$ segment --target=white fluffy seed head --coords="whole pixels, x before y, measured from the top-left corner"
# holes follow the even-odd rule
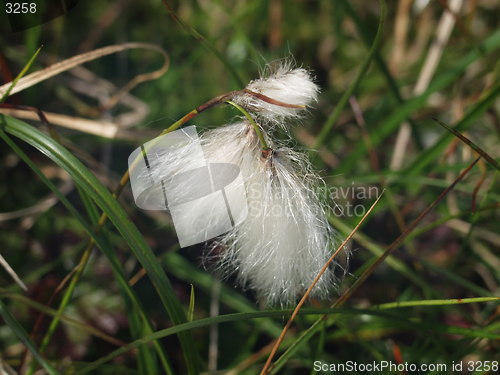
[[[313,170],[305,154],[297,152],[287,147],[276,145],[264,130],[264,138],[272,151],[264,156],[257,135],[248,120],[207,131],[200,136],[198,140],[189,141],[177,148],[175,153],[159,152],[151,163],[152,170],[157,171],[141,177],[158,179],[184,169],[186,164],[194,165],[201,152],[209,163],[230,163],[239,167],[245,188],[248,210],[246,219],[238,223],[228,232],[215,239],[210,247],[206,257],[224,277],[235,275],[242,286],[254,290],[259,300],[269,305],[289,306],[302,296],[328,261],[337,244],[333,230],[327,219],[327,205],[320,200],[318,189],[325,184]],[[292,67],[291,61],[286,61],[273,70],[269,69],[262,77],[253,81],[232,100],[243,107],[254,116],[266,131],[272,132],[277,125],[287,130],[285,123],[301,118],[311,104],[317,101],[319,90],[308,70]],[[327,268],[312,291],[309,297],[324,299],[328,298],[336,283],[335,264]],[[152,190],[151,194],[160,196],[161,191]]]
[[[269,102],[249,93],[243,93],[232,100],[242,106],[257,117],[264,125],[271,126],[279,125],[285,128],[284,120],[299,119],[306,113],[306,109],[318,99],[319,88],[314,82],[310,72],[302,68],[292,68],[292,62],[286,61],[274,69],[268,68],[262,77],[252,81],[247,85],[246,89],[265,96],[275,101],[294,106],[299,106],[293,108]]]
[[[265,135],[268,145],[274,150],[268,156],[263,156],[258,137],[248,121],[219,127],[201,134],[198,141],[194,138],[176,146],[175,152],[157,152],[150,159],[151,171],[145,172],[142,178],[159,180],[183,170],[196,167],[198,161],[200,146],[207,161],[211,163],[232,163],[240,168],[245,190],[248,209],[248,216],[228,232],[215,239],[207,253],[206,258],[224,276],[234,275],[243,287],[256,291],[258,299],[269,305],[289,306],[302,296],[326,263],[336,246],[334,232],[328,222],[326,212],[327,206],[321,202],[317,188],[323,184],[322,180],[313,170],[306,156],[289,148],[276,145]],[[328,268],[312,291],[311,297],[323,299],[328,298],[336,283],[333,266]],[[151,189],[151,194],[161,200],[163,195],[159,184],[157,189]]]
[[[268,304],[286,306],[296,301],[307,289],[329,258],[335,246],[334,233],[327,220],[324,205],[320,202],[316,188],[322,180],[315,174],[305,156],[286,147],[276,148],[268,158],[262,158],[258,140],[253,131],[247,123],[239,123],[216,129],[205,133],[202,137],[203,148],[208,159],[223,162],[237,164],[240,168],[244,179],[247,193],[248,215],[244,222],[236,226],[229,232],[217,239],[209,252],[209,256],[215,259],[218,269],[226,276],[234,274],[242,285],[256,291],[258,298]],[[329,267],[311,293],[311,297],[326,299],[335,285],[334,269]]]

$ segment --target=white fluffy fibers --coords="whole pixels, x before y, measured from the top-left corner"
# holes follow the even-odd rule
[[[308,71],[302,68],[298,68],[292,69],[291,63],[285,62],[268,75],[252,81],[247,85],[246,89],[265,96],[280,103],[287,104],[288,106],[272,103],[257,97],[248,93],[244,93],[234,98],[233,101],[242,106],[267,125],[278,125],[285,127],[284,120],[289,119],[300,118],[305,113],[305,109],[313,103],[317,101],[319,91],[319,87],[314,83],[311,75]]]
[[[324,208],[313,188],[322,181],[312,170],[305,156],[288,148],[278,148],[266,157],[262,156],[258,140],[250,125],[246,123],[240,123],[227,126],[207,132],[202,137],[202,144],[206,156],[209,160],[237,164],[240,168],[245,181],[248,207],[248,217],[231,231],[218,238],[212,249],[212,253],[218,260],[220,270],[227,275],[235,273],[242,285],[256,291],[258,298],[268,304],[285,306],[295,302],[307,289],[329,258],[334,247],[333,231],[327,220]],[[311,294],[312,297],[326,298],[334,285],[335,279],[333,268],[329,268],[323,275]]]

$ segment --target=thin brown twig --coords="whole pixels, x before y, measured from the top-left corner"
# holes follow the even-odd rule
[[[487,162],[495,168],[500,171],[500,164],[494,159],[486,152],[461,133],[455,129],[451,127],[442,121],[436,118],[432,119],[462,141],[484,158]]]
[[[124,86],[117,91],[109,100],[99,108],[101,112],[107,111],[113,107],[121,101],[125,95],[135,87],[141,83],[157,79],[164,75],[168,71],[170,63],[170,58],[167,52],[163,53],[164,58],[164,62],[162,66],[158,69],[152,72],[145,73],[137,75]],[[159,51],[162,52],[161,48]]]
[[[455,187],[457,183],[461,181],[465,176],[480,159],[480,157],[478,157],[444,190],[440,194],[411,224],[409,224],[406,230],[398,236],[377,260],[364,271],[350,288],[336,301],[332,307],[337,307],[342,305],[361,285],[373,272],[377,266],[385,260],[401,243],[416,227],[429,212]]]
[[[263,375],[267,375],[271,367],[272,361],[276,353],[293,321],[309,296],[312,290],[338,254],[344,249],[347,243],[357,231],[369,215],[380,200],[383,194],[383,192],[372,205],[356,226],[332,255],[315,278],[295,308],[292,314],[275,343],[263,368],[260,374]]]

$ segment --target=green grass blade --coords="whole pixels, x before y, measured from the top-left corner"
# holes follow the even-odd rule
[[[136,339],[153,332],[148,330],[149,322],[141,318],[147,314],[139,312],[140,306],[131,304],[126,292],[121,289],[120,291],[125,301],[127,306],[126,310],[132,336],[135,340]],[[144,346],[139,349],[137,356],[137,360],[139,373],[143,374],[154,375],[159,373],[157,365],[157,359],[154,351],[157,349],[159,356],[164,356],[162,349],[158,350],[161,346],[155,340],[152,347],[148,346]],[[94,202],[82,189],[78,188],[79,194],[94,228],[97,227],[100,215]],[[109,238],[104,231],[102,237],[106,244],[106,250],[111,250]],[[164,368],[165,373],[169,374],[172,372],[166,357],[161,360],[167,364]],[[126,282],[125,288],[130,288]]]
[[[137,356],[138,370],[140,374],[149,375],[155,375],[159,373],[157,366],[157,360],[155,357],[154,353],[149,346],[141,346],[138,350]],[[139,338],[147,334],[142,328],[142,322],[139,314],[135,308],[133,308],[128,312],[131,329],[132,334],[134,338]]]
[[[80,223],[86,232],[95,242],[97,246],[109,260],[112,270],[121,292],[127,304],[131,305],[134,310],[138,312],[142,320],[143,327],[136,332],[149,334],[153,332],[153,325],[134,291],[129,285],[123,269],[117,257],[115,252],[110,246],[104,235],[98,235],[94,230],[95,224],[99,217],[98,212],[95,210],[94,203],[86,193],[79,188],[82,200],[85,206],[89,211],[89,215],[93,221],[93,225],[89,224],[81,215],[80,213],[45,175],[40,170],[29,158],[4,132],[0,130],[0,135],[11,148],[38,176],[45,184],[52,191],[68,210]],[[156,340],[153,344],[162,364],[165,374],[173,374],[171,367],[164,349]]]
[[[31,67],[35,61],[43,46],[40,46],[35,52],[28,62],[21,71],[15,78],[12,82],[12,83],[1,98],[0,99],[0,103],[3,103],[7,97],[9,97],[10,93],[14,87],[15,87],[18,82],[28,71]]]
[[[43,352],[48,345],[58,325],[64,310],[71,298],[78,282],[90,258],[91,249],[86,249],[78,265],[78,269],[76,271],[72,276],[69,284],[63,295],[62,299],[58,308],[57,313],[50,323],[46,333],[39,346],[39,350]],[[34,367],[32,367],[28,372],[29,375],[31,375],[34,370]]]
[[[415,306],[439,306],[454,305],[474,303],[488,302],[495,301],[500,301],[500,297],[473,297],[475,298],[451,299],[424,300],[416,301],[406,301],[387,303],[379,305],[372,307],[374,309],[382,309],[380,310],[391,309],[408,307]]]
[[[67,150],[48,136],[22,121],[1,114],[0,121],[6,132],[18,138],[31,145],[44,154],[69,173],[75,183],[81,187],[96,203],[108,217],[120,233],[138,260],[144,267],[156,290],[164,307],[173,323],[177,324],[187,321],[183,308],[177,298],[169,280],[161,267],[158,263],[154,254],[136,227],[128,218],[126,213],[112,195],[92,173],[77,159]],[[179,338],[186,361],[186,365],[190,374],[197,374],[198,358],[192,338],[188,333],[180,333]]]
[[[135,341],[114,351],[108,355],[90,364],[79,371],[79,375],[91,372],[98,368],[103,364],[111,360],[116,357],[142,345],[146,344],[152,340],[166,337],[180,332],[192,330],[196,328],[209,326],[212,324],[219,324],[223,323],[261,318],[278,317],[286,317],[291,314],[292,310],[281,310],[277,311],[260,311],[241,313],[228,314],[224,315],[196,320],[191,322],[185,323],[169,328],[158,331],[151,335]],[[308,314],[316,315],[325,313],[338,314],[351,314],[355,313],[368,314],[377,314],[378,312],[363,311],[353,312],[356,310],[350,309],[325,309],[311,310],[305,309],[298,313],[301,315]],[[391,319],[393,318],[391,314]]]
[[[190,296],[189,307],[188,306],[187,320],[188,322],[193,321],[194,316],[195,300],[195,290],[193,284],[191,284]]]
[[[459,285],[467,289],[473,293],[485,295],[493,295],[491,291],[477,285],[471,281],[459,276],[455,272],[445,269],[425,260],[421,260],[423,266],[441,276],[448,279],[457,285]]]
[[[422,330],[423,332],[434,331],[446,333],[452,333],[472,337],[496,339],[500,338],[499,332],[493,333],[486,329],[470,329],[461,327],[433,324],[424,321],[420,323],[414,320],[409,321],[411,327],[416,330]],[[423,306],[442,306],[484,302],[492,302],[499,301],[500,297],[479,297],[475,298],[470,298],[447,300],[408,301],[385,304],[377,306],[365,311],[367,313],[372,313],[382,306],[387,310],[418,305]],[[306,330],[302,332],[288,348],[275,362],[269,374],[277,374],[282,367],[297,354],[298,350],[316,334],[322,327],[323,318],[319,318]],[[389,319],[393,319],[391,325],[401,320],[401,316],[394,315]],[[332,325],[332,319],[329,320],[328,325]],[[347,310],[343,308],[338,310]]]
[[[50,375],[56,375],[60,373],[42,357],[35,345],[29,337],[25,330],[19,323],[10,313],[5,305],[0,298],[0,314],[5,322],[13,331],[16,335],[24,344],[32,354],[34,357]]]
[[[442,200],[465,176],[474,166],[478,162],[479,158],[474,161],[463,171],[454,180],[446,189],[442,191],[438,197],[424,210],[419,215],[385,250],[383,254],[375,259],[373,263],[361,273],[361,275],[356,280],[341,296],[332,306],[342,306],[345,302],[366,280],[374,271],[377,266],[384,262],[388,255],[389,255],[400,246],[402,241],[421,221],[433,209],[439,204]],[[298,339],[295,342],[293,351],[297,347],[304,344],[318,330],[319,324],[322,318],[320,318]],[[282,364],[291,357],[288,349],[276,362],[275,365],[284,357]],[[311,334],[307,333],[311,330]]]

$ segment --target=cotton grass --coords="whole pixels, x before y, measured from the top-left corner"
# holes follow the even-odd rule
[[[277,127],[288,129],[291,121],[303,117],[307,108],[317,100],[319,89],[309,72],[301,68],[292,68],[291,63],[285,63],[272,72],[268,70],[266,76],[253,81],[244,89],[230,94],[230,99],[246,116],[245,120],[206,131],[200,135],[199,142],[186,143],[175,155],[166,154],[158,160],[165,165],[163,172],[172,171],[199,151],[200,144],[205,159],[210,163],[228,163],[238,166],[242,176],[248,209],[248,217],[234,225],[230,231],[216,238],[209,244],[205,259],[210,264],[224,277],[233,276],[245,288],[255,291],[258,299],[266,304],[285,306],[292,304],[304,293],[327,262],[336,246],[334,231],[328,222],[327,215],[328,206],[318,196],[319,189],[324,183],[314,171],[305,154],[296,151],[275,139],[274,134]],[[333,263],[323,274],[311,292],[310,297],[327,299],[336,283]]]

